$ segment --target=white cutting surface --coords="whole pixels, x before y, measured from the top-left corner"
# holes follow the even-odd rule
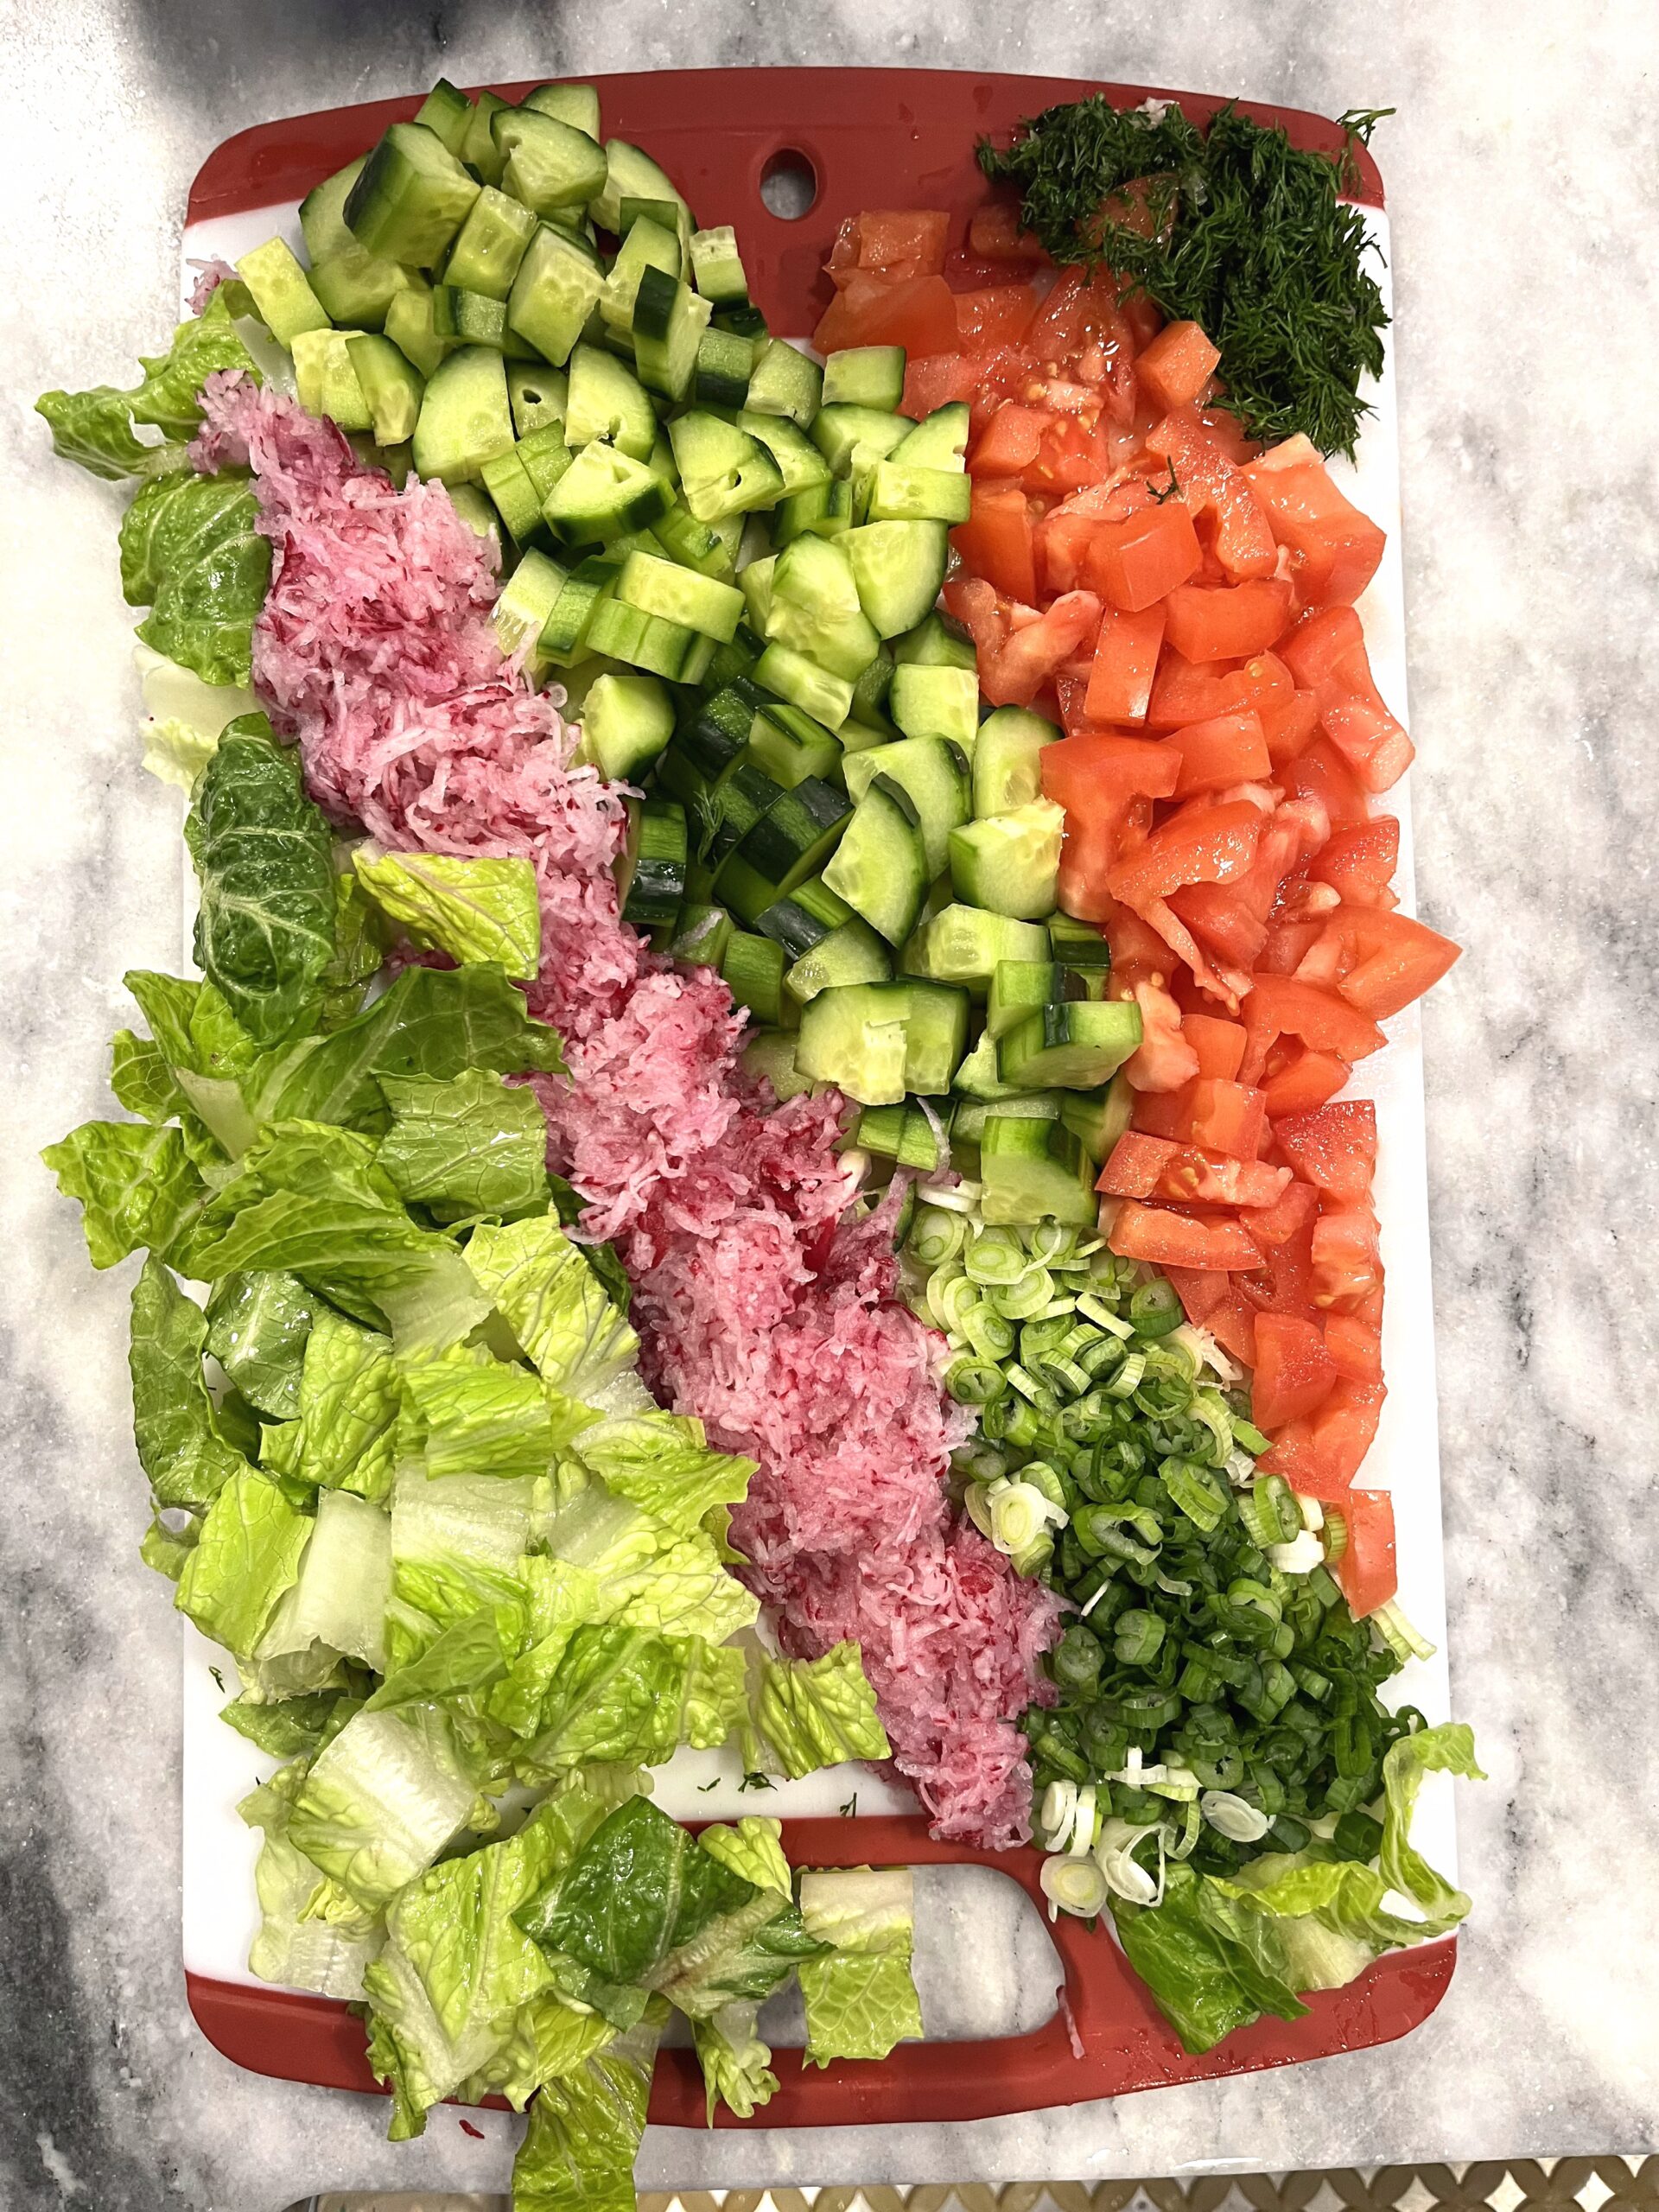
[[[1433,1722],[1449,1714],[1420,1019],[1414,1007],[1388,1024],[1389,1046],[1361,1067],[1353,1093],[1376,1099],[1381,1138],[1376,1192],[1388,1281],[1383,1352],[1390,1393],[1360,1483],[1394,1493],[1402,1605],[1438,1650],[1430,1661],[1410,1663],[1389,1687],[1390,1700],[1414,1703]],[[184,1624],[182,1951],[188,1970],[226,1982],[250,1982],[245,1957],[258,1922],[252,1880],[259,1840],[236,1815],[236,1803],[271,1764],[216,1716],[236,1684],[222,1653]],[[1391,708],[1408,725],[1400,537],[1398,433],[1392,353],[1352,469],[1336,464],[1351,497],[1389,533],[1382,566],[1360,606],[1376,683]],[[656,1801],[681,1817],[732,1818],[747,1811],[790,1815],[834,1815],[856,1789],[860,1815],[916,1809],[911,1793],[861,1768],[836,1768],[760,1796],[740,1793],[741,1762],[727,1752],[683,1753],[658,1776]],[[230,261],[276,232],[301,248],[296,207],[289,205],[200,222],[184,232],[185,294],[194,280],[188,264],[217,256]],[[1413,1834],[1433,1864],[1456,1878],[1452,1789],[1442,1777],[1429,1778]],[[1404,911],[1414,910],[1409,776],[1382,802],[1402,822],[1399,887]],[[995,1913],[1005,1913],[1012,1953],[1018,1896],[987,1895],[980,1925],[991,1948]],[[1387,262],[1387,218],[1374,212],[1369,220]],[[186,946],[194,888],[186,870]]]

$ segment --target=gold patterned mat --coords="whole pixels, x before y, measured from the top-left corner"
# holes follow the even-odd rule
[[[1063,2182],[933,2184],[905,2188],[879,2185],[641,2193],[640,2212],[1659,2212],[1659,2156],[1637,2159],[1599,2156],[1459,2164],[1408,2164],[1367,2170],[1340,2169],[1282,2175],[1205,2175],[1187,2180],[1150,2178],[1086,2183]],[[509,2212],[509,2200],[498,2196],[330,2193],[290,2207],[288,2212]]]

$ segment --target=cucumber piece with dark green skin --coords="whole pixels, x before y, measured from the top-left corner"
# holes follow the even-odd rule
[[[1052,1218],[1071,1227],[1091,1227],[1096,1220],[1099,1205],[1093,1189],[1096,1166],[1080,1141],[1063,1122],[1027,1118],[993,1110],[988,1116],[979,1138],[981,1211],[987,1224],[1014,1224]]]
[[[718,641],[728,640],[734,633],[744,608],[742,594],[734,588],[651,554],[637,551],[629,553],[617,582],[616,597],[621,601],[680,624]]]
[[[370,252],[348,234],[346,245],[313,261],[308,274],[311,289],[334,325],[377,334],[383,331],[393,303],[401,292],[425,286],[399,265]]]
[[[369,411],[375,442],[389,448],[413,438],[425,390],[424,380],[400,350],[381,334],[365,332],[347,335],[346,348]]]
[[[775,336],[759,349],[750,382],[748,404],[752,410],[786,419],[805,429],[820,411],[823,371],[804,352]]]
[[[620,236],[621,226],[621,201],[626,198],[664,200],[677,209],[688,240],[694,227],[689,208],[664,169],[639,147],[620,138],[606,141],[607,175],[603,188],[590,202],[592,219],[602,228]]]
[[[540,225],[524,255],[508,297],[506,319],[511,327],[556,366],[565,363],[600,299],[605,279],[596,257],[582,242],[555,225]]]
[[[627,531],[647,530],[673,504],[672,488],[642,463],[597,441],[582,448],[543,504],[545,518],[556,538],[567,544],[580,545],[608,541]]]
[[[699,841],[702,854],[717,870],[728,856],[783,794],[780,785],[745,757],[714,789],[709,821]]]
[[[448,354],[427,382],[413,438],[415,467],[421,477],[440,476],[446,483],[480,481],[484,463],[509,450],[514,442],[504,364],[499,352],[474,345]]]
[[[909,632],[893,641],[892,652],[896,662],[907,664],[952,667],[975,671],[977,658],[971,638],[960,623],[936,609]]]
[[[638,782],[667,746],[673,729],[674,704],[664,682],[649,675],[608,671],[598,677],[588,691],[582,718],[582,757],[594,764],[607,781]]]
[[[931,609],[944,580],[948,546],[946,525],[937,522],[880,522],[862,524],[836,540],[852,562],[861,607],[880,637],[893,638],[912,629]],[[924,734],[955,734],[950,731]]]
[[[543,630],[539,650],[555,665],[568,666],[586,650],[587,633],[598,605],[613,587],[620,563],[604,556],[588,556],[571,571]]]
[[[639,289],[646,269],[655,268],[666,278],[678,282],[683,261],[679,239],[674,232],[649,219],[640,219],[632,225],[611,264],[600,300],[600,317],[609,331],[627,339],[631,349]]]
[[[819,486],[828,486],[832,480],[829,465],[798,424],[784,416],[747,407],[739,415],[736,426],[766,448],[779,469],[785,498]]]
[[[776,1025],[786,1020],[792,1011],[784,983],[785,958],[781,946],[763,936],[734,929],[721,963],[721,973],[736,1004],[746,1007],[761,1024]]]
[[[1075,918],[1058,911],[1049,917],[1046,925],[1052,957],[1062,965],[1073,970],[1095,969],[1109,973],[1111,964],[1110,947],[1103,931],[1096,923]],[[983,728],[989,728],[989,719]]]
[[[675,747],[713,787],[747,759],[750,730],[767,696],[747,679],[740,678],[704,699],[677,734]]]
[[[1059,728],[1028,709],[1015,706],[996,709],[979,725],[973,748],[973,798],[975,816],[982,818],[1005,814],[1036,801],[1041,795],[1041,754],[1044,748],[1064,735]]]
[[[345,219],[345,206],[369,157],[363,154],[318,185],[299,203],[299,219],[308,260],[313,267],[326,257],[359,242]]]
[[[652,267],[643,271],[635,297],[632,326],[633,350],[642,381],[664,400],[672,404],[684,399],[691,390],[701,342],[709,327],[711,308],[683,282]]]
[[[893,459],[906,467],[919,467],[960,474],[965,470],[965,448],[970,428],[969,409],[965,402],[951,402],[934,410],[913,428],[893,452]]]
[[[891,779],[877,776],[857,806],[832,862],[824,871],[824,880],[892,944],[902,944],[914,927],[928,884],[925,845],[917,809],[906,791]]]
[[[921,1096],[945,1095],[965,1053],[970,1012],[968,993],[961,988],[915,980],[904,985],[908,994],[905,1074],[907,1090]]]
[[[811,424],[810,438],[838,478],[849,474],[854,450],[863,448],[875,458],[882,458],[903,442],[915,426],[906,417],[893,411],[845,404],[823,406]]]
[[[1051,1002],[1026,1016],[999,1039],[998,1071],[1001,1080],[1027,1090],[1052,1088],[1092,1090],[1107,1083],[1141,1043],[1141,1016],[1134,1001]]]
[[[864,1105],[893,1104],[905,1099],[906,1026],[910,1007],[907,988],[902,982],[883,982],[825,988],[802,1009],[795,1067],[811,1081],[833,1084],[849,1096]]]
[[[844,768],[847,788],[855,800],[862,796],[877,774],[887,775],[906,791],[917,810],[923,836],[929,880],[935,880],[948,865],[949,834],[970,818],[969,760],[957,746],[943,738],[908,738],[846,757]]]
[[[1006,916],[1035,922],[1054,912],[1065,812],[1054,803],[1041,798],[1007,812],[977,820],[952,830],[949,840],[950,879],[957,898]]]
[[[861,1113],[854,1139],[861,1147],[877,1156],[891,1159],[899,1166],[931,1174],[949,1163],[950,1146],[951,1122],[950,1107],[928,1112],[913,1102],[865,1109]]]
[[[893,966],[891,950],[860,917],[853,916],[837,926],[826,931],[816,944],[803,950],[788,969],[786,979],[794,999],[805,1006],[823,989],[892,980]]]
[[[345,203],[343,219],[368,251],[414,268],[431,268],[454,241],[481,188],[435,132],[423,124],[400,123],[391,124],[369,156]]]
[[[846,902],[823,883],[821,877],[798,885],[789,895],[774,902],[756,919],[755,927],[782,944],[791,960],[799,960],[834,931],[856,918]]]
[[[1120,1138],[1131,1128],[1135,1108],[1135,1093],[1125,1073],[1120,1071],[1103,1090],[1085,1093],[1065,1092],[1060,1116],[1097,1165],[1105,1162]]]
[[[838,844],[853,812],[846,794],[819,779],[809,777],[779,795],[728,852],[715,877],[716,896],[741,918],[752,924],[804,881],[819,874]]]
[[[810,777],[834,779],[843,760],[841,747],[833,735],[810,716],[782,701],[766,702],[753,721],[749,737],[750,755],[785,789],[791,789]]]
[[[467,95],[445,79],[440,77],[415,114],[414,122],[434,131],[451,153],[461,159],[473,116],[473,104]]]
[[[694,232],[689,245],[693,280],[700,294],[712,302],[717,309],[730,309],[748,304],[748,285],[734,228],[721,226]]]
[[[493,137],[505,159],[502,181],[505,191],[539,217],[548,219],[565,212],[582,209],[602,187],[605,172],[604,149],[583,130],[535,110],[508,108],[496,112],[492,124]]]
[[[1000,1040],[1033,1014],[1065,999],[1060,969],[1052,961],[1011,962],[1000,962],[993,976],[988,999],[985,1024],[986,1034]]]
[[[669,949],[671,957],[682,964],[721,969],[734,928],[730,914],[720,906],[688,900],[682,905]]]
[[[546,115],[582,131],[597,143],[601,138],[601,102],[597,87],[586,82],[550,82],[536,87],[522,103],[524,108]]]
[[[699,339],[693,381],[693,397],[697,405],[741,410],[745,407],[755,349],[752,340],[711,327],[705,329]]]
[[[626,843],[615,868],[622,919],[645,929],[671,925],[678,914],[684,892],[687,865],[688,834],[684,810],[676,803],[652,798],[627,802],[629,825]]]

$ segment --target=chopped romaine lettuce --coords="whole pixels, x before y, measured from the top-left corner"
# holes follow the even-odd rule
[[[464,857],[423,852],[389,852],[374,858],[360,849],[354,861],[359,878],[378,906],[420,948],[442,950],[460,963],[493,962],[512,976],[533,980],[539,969],[541,939],[539,904],[535,871],[529,860],[515,857]]]

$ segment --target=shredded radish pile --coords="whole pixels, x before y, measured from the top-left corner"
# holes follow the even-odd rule
[[[1046,1689],[1036,1662],[1054,1632],[1058,1602],[951,1514],[944,1484],[949,1453],[973,1423],[940,1389],[927,1332],[893,1299],[891,1205],[856,1226],[841,1224],[850,1186],[835,1147],[846,1108],[835,1095],[779,1106],[738,1068],[743,1020],[712,970],[672,971],[620,922],[611,870],[624,823],[620,798],[590,769],[571,767],[572,734],[550,696],[533,694],[502,655],[487,618],[498,588],[488,548],[459,518],[440,484],[392,486],[359,462],[341,433],[233,372],[207,379],[197,466],[251,465],[275,552],[271,588],[254,636],[254,682],[278,729],[298,739],[311,794],[343,825],[360,824],[388,848],[531,857],[541,887],[543,964],[529,1003],[565,1033],[572,1077],[534,1079],[550,1124],[550,1159],[589,1199],[584,1233],[614,1243],[632,1279],[649,1375],[659,1395],[760,1465],[733,1530],[786,1649],[812,1657],[847,1637],[858,1641],[896,1757],[945,1837],[1001,1848],[1029,1835],[1031,1775],[1015,1717]]]
[[[529,995],[532,1010],[575,1039],[615,1011],[639,969],[640,940],[620,923],[611,869],[624,830],[623,804],[593,769],[569,766],[574,735],[550,696],[534,694],[503,656],[487,618],[498,590],[491,548],[459,518],[442,485],[412,480],[399,493],[382,472],[363,467],[338,429],[229,371],[209,377],[201,393],[207,424],[192,450],[198,466],[251,465],[258,481],[262,531],[274,541],[272,582],[254,635],[253,679],[277,729],[298,739],[311,794],[341,823],[360,824],[385,846],[467,855],[525,855],[536,865],[542,902],[543,976]]]

